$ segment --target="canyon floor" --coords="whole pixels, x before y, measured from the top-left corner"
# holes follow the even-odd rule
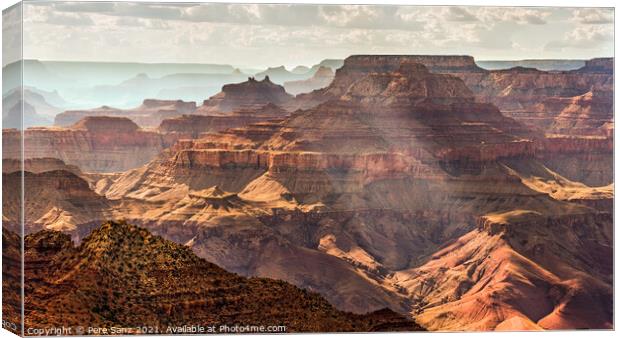
[[[548,71],[519,67],[503,70],[484,70],[467,56],[351,55],[334,74],[323,68],[312,80],[287,83],[298,95],[294,96],[267,77],[228,85],[200,106],[180,101],[147,100],[135,110],[96,109],[61,113],[58,126],[29,128],[23,132],[3,129],[3,223],[5,268],[3,272],[9,314],[19,302],[14,293],[19,256],[20,208],[24,210],[26,301],[26,326],[95,324],[100,325],[181,325],[189,320],[204,323],[236,322],[287,325],[291,331],[363,331],[408,330],[459,331],[577,329],[613,329],[613,59],[592,59],[575,71]],[[19,161],[21,135],[24,143],[24,161]]]

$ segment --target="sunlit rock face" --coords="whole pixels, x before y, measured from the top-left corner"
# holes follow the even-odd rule
[[[65,170],[88,183],[45,184],[66,201],[60,207],[40,200],[37,228],[57,228],[59,218],[74,226],[63,230],[80,242],[93,229],[92,220],[101,217],[121,217],[167,239],[188,246],[197,255],[241,275],[277,278],[318,293],[340,309],[361,313],[387,308],[410,316],[432,330],[502,330],[588,328],[611,328],[612,270],[611,266],[613,185],[611,123],[608,118],[610,75],[603,61],[592,61],[579,71],[547,72],[523,68],[495,71],[480,69],[468,56],[359,56],[348,57],[328,86],[293,98],[267,79],[230,85],[197,109],[199,116],[184,116],[164,120],[156,133],[165,148],[144,165],[112,175],[88,175]],[[58,132],[98,134],[100,128],[115,128],[127,135],[146,132],[133,125],[105,120],[91,128],[88,120]],[[88,215],[78,215],[67,197],[73,193],[88,201],[93,191],[98,197]],[[58,175],[34,177],[42,182],[58,180]],[[51,217],[71,212],[72,218]]]
[[[141,166],[151,160],[167,146],[160,134],[152,131],[141,130],[132,120],[123,117],[91,116],[83,119],[69,127],[33,127],[24,131],[24,159],[45,158],[57,158],[68,164],[75,165],[84,171],[95,172],[112,172],[123,171]],[[3,142],[8,145],[7,150],[3,152],[3,158],[11,158],[18,159],[21,155],[15,151],[21,149],[16,144],[20,139],[20,133],[16,130],[5,130],[3,132]]]
[[[259,107],[271,103],[277,105],[282,105],[291,100],[293,96],[287,93],[283,86],[272,83],[267,75],[263,80],[257,80],[254,78],[250,78],[246,81],[241,83],[224,85],[221,92],[204,101],[203,105],[199,107],[196,113],[203,114],[225,113],[233,111],[240,108],[248,108]]]

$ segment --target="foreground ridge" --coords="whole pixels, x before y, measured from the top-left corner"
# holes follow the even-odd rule
[[[158,331],[145,333],[175,333],[178,328],[195,325],[206,327],[214,325],[216,329],[223,325],[286,326],[286,332],[423,330],[420,326],[387,309],[364,315],[357,315],[337,310],[316,293],[305,291],[285,282],[266,278],[245,278],[227,271],[194,255],[188,247],[165,240],[144,229],[121,222],[107,222],[87,236],[79,246],[74,246],[69,236],[60,232],[45,230],[25,236],[25,248],[26,328],[39,329],[58,326],[68,327],[87,326],[95,328],[116,327],[132,328],[145,327]],[[142,333],[138,329],[120,333]]]

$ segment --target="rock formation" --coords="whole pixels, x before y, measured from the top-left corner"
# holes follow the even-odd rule
[[[142,127],[155,127],[159,125],[163,119],[181,116],[181,115],[192,113],[196,108],[195,102],[186,102],[179,100],[167,100],[145,99],[142,105],[132,109],[119,109],[106,106],[89,110],[74,110],[66,111],[57,115],[55,119],[55,125],[60,126],[69,126],[77,122],[85,117],[98,116],[123,117],[128,118],[137,124]]]
[[[491,72],[479,68],[469,56],[353,56],[345,60],[328,86],[293,98],[268,80],[229,85],[199,108],[204,117],[187,116],[166,121],[160,127],[161,135],[180,135],[176,142],[148,163],[95,184],[97,197],[108,205],[107,217],[121,217],[169,240],[189,246],[196,255],[241,275],[280,279],[323,296],[338,309],[362,314],[386,308],[411,316],[431,330],[518,330],[587,328],[607,329],[613,326],[612,295],[613,201],[612,138],[598,129],[612,130],[605,93],[611,82],[603,62],[593,61],[578,71],[553,73],[521,68]],[[238,118],[240,110],[260,111],[270,102],[271,118],[255,122]],[[557,111],[539,122],[531,121],[533,109],[546,102]],[[67,232],[80,241],[93,227],[87,222]],[[222,129],[218,115],[240,126]],[[496,104],[517,108],[504,113]],[[93,243],[85,238],[79,251]],[[11,212],[16,200],[4,209]],[[80,187],[79,196],[88,194]]]
[[[56,231],[41,231],[25,237],[25,326],[29,328],[43,328],[52,325],[74,327],[88,323],[94,327],[140,328],[148,327],[157,332],[132,331],[123,333],[150,333],[171,334],[188,325],[213,326],[218,333],[221,325],[285,326],[286,332],[309,332],[422,330],[413,322],[388,310],[362,315],[356,315],[336,310],[320,296],[280,281],[260,278],[245,278],[228,272],[194,255],[190,249],[150,234],[147,230],[124,224],[109,222],[96,229],[76,247],[68,236]]]
[[[180,117],[163,120],[158,129],[159,132],[173,138],[179,139],[184,138],[198,138],[204,133],[225,131],[226,129],[244,127],[254,123],[265,121],[280,119],[288,115],[288,112],[277,106],[271,103],[258,107],[239,108],[227,114],[200,115],[196,114],[190,115],[184,115]]]
[[[196,114],[208,114],[212,115],[218,113],[224,114],[239,109],[257,108],[270,103],[277,105],[282,105],[289,101],[293,98],[290,94],[286,93],[283,87],[270,81],[269,75],[262,80],[257,80],[251,77],[245,82],[234,84],[230,84],[223,86],[221,92],[204,101],[203,105],[197,109]]]
[[[600,92],[600,101],[594,104],[609,106],[609,100],[605,98],[613,91],[613,58],[607,58],[588,60],[582,68],[570,71],[551,72],[521,67],[490,71],[478,67],[471,56],[458,56],[390,55],[378,56],[357,55],[346,59],[345,66],[337,71],[336,79],[340,83],[333,83],[330,87],[297,97],[295,101],[286,105],[289,110],[314,107],[321,103],[342,95],[351,81],[357,77],[359,73],[396,70],[403,61],[423,63],[431,72],[451,74],[462,79],[468,87],[480,101],[495,104],[505,115],[549,133],[555,133],[553,129],[547,130],[553,120],[567,104],[561,102],[575,100],[591,91]],[[606,107],[604,111],[590,118],[592,126],[603,125],[611,120],[614,112]],[[578,129],[572,131],[574,137],[581,135]],[[609,130],[609,125],[603,128]],[[599,134],[606,132],[602,130]]]
[[[23,206],[24,217],[24,232],[29,233],[44,229],[50,229],[72,233],[75,238],[80,238],[79,234],[85,232],[88,227],[101,222],[114,216],[115,209],[113,204],[104,197],[99,195],[92,190],[87,180],[75,173],[67,170],[50,168],[44,171],[38,172],[24,171],[22,177],[22,172],[3,173],[3,214],[4,222],[11,224],[19,224],[20,216],[20,206]],[[20,201],[21,197],[20,191],[22,178],[24,183],[23,187],[24,198],[23,205]]]
[[[158,132],[142,130],[130,119],[122,117],[91,116],[83,119],[69,127],[39,127],[26,129],[23,134],[24,150],[23,155],[25,159],[41,158],[57,158],[68,164],[78,166],[82,171],[105,172],[123,171],[140,166],[151,160],[167,146],[163,137]],[[3,142],[5,146],[3,153],[3,159],[11,158],[16,159],[21,158],[19,142],[21,141],[20,132],[14,129],[4,129],[3,134]]]
[[[459,326],[478,329],[516,329],[584,327],[608,327],[610,320],[607,303],[595,300],[589,305],[602,315],[597,320],[577,314],[559,320],[553,315],[584,294],[604,297],[609,290],[608,262],[601,262],[596,269],[574,263],[581,246],[561,254],[559,247],[549,248],[549,254],[565,256],[571,269],[561,271],[520,244],[525,234],[507,242],[508,227],[498,227],[490,235],[479,229],[480,219],[503,213],[540,215],[550,224],[557,224],[566,233],[575,233],[574,221],[589,228],[598,251],[610,244],[609,190],[576,183],[544,165],[550,159],[585,154],[595,148],[607,151],[608,144],[562,137],[556,140],[503,115],[493,104],[477,102],[475,93],[457,76],[433,73],[422,64],[391,57],[348,59],[328,87],[308,95],[321,96],[326,100],[309,110],[297,111],[281,121],[263,122],[222,132],[204,134],[200,139],[179,141],[158,160],[120,176],[104,193],[110,200],[139,199],[152,208],[149,214],[127,216],[131,221],[148,226],[154,232],[180,243],[188,243],[197,254],[236,272],[287,280],[296,285],[318,291],[339,308],[363,313],[386,306],[398,311],[409,311],[435,330]],[[487,278],[500,278],[494,275],[469,276],[466,272],[452,276],[429,258],[442,256],[442,248],[458,240],[489,244],[489,251],[512,252],[515,257],[526,256],[529,260],[506,260],[520,267],[506,271],[506,290],[521,287],[515,275],[544,275],[544,285],[563,290],[556,298],[549,298],[541,313],[530,313],[527,305],[514,306],[518,299],[508,294],[503,302],[491,302],[495,283],[486,283]],[[495,317],[471,318],[460,315],[459,296],[468,293],[471,301],[482,301],[481,314],[498,305],[502,310]],[[463,72],[477,72],[470,62],[445,62],[439,66]],[[434,293],[420,292],[441,280],[455,280]],[[480,271],[492,271],[486,255],[480,254]],[[539,287],[521,289],[525,297],[538,297]],[[227,200],[214,198],[212,187],[219,188]],[[549,172],[547,183],[532,178]],[[504,216],[508,225],[517,224],[519,219]],[[594,280],[601,287],[581,289]],[[471,252],[465,251],[458,267],[469,266],[462,262]],[[531,282],[543,289],[542,282],[532,277]],[[575,172],[582,172],[583,165],[573,167]],[[465,323],[448,318],[464,318]]]
[[[313,75],[309,70],[304,73],[300,73],[293,71],[289,71],[283,66],[279,66],[277,67],[270,67],[264,71],[260,72],[255,75],[256,80],[262,80],[268,78],[278,84],[283,84],[289,81],[296,81],[303,80],[307,79]]]
[[[21,334],[22,304],[22,264],[23,260],[21,238],[16,232],[20,232],[19,226],[11,231],[10,229],[11,225],[3,218],[2,225],[2,312],[4,323],[3,328],[17,335]]]

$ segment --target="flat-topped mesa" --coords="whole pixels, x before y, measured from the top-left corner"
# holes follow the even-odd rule
[[[349,72],[353,71],[358,72],[373,72],[388,72],[393,71],[399,68],[401,64],[405,62],[422,64],[428,68],[431,72],[438,73],[473,72],[485,72],[485,70],[477,66],[473,57],[464,55],[368,55],[354,55],[345,59],[344,64],[337,72]]]
[[[612,56],[607,58],[594,58],[586,61],[585,66],[577,70],[579,72],[600,73],[604,73],[608,74],[613,75],[614,65],[614,59]]]
[[[282,86],[274,84],[267,75],[264,79],[259,81],[252,77],[248,78],[248,81],[240,83],[223,85],[221,92],[204,101],[202,106],[197,109],[196,113],[200,114],[219,113],[227,113],[240,108],[262,106],[266,104],[272,103],[276,105],[282,105],[293,99],[292,95],[288,94]]]
[[[386,104],[407,102],[417,104],[423,99],[426,103],[451,104],[457,102],[474,102],[474,96],[461,79],[452,75],[431,73],[423,64],[406,60],[401,63],[397,69],[383,72],[372,72],[360,75],[358,80],[354,80],[342,95],[342,99],[357,98],[366,103],[377,103]]]
[[[314,107],[321,103],[344,95],[354,83],[360,82],[360,79],[375,75],[376,80],[383,76],[385,82],[399,72],[399,77],[409,78],[418,77],[427,78],[432,74],[439,75],[454,74],[483,74],[487,72],[476,65],[473,58],[469,56],[438,56],[416,55],[354,55],[345,59],[342,67],[337,70],[334,79],[328,87],[305,94],[298,95],[295,100],[286,106],[287,110],[306,109]],[[458,95],[471,97],[472,95],[465,85],[458,84],[458,91],[448,96],[454,97]],[[395,90],[401,90],[400,97],[411,95],[403,91],[407,89],[395,81],[392,84]],[[453,78],[445,77],[435,78],[440,82],[456,82]],[[408,83],[416,82],[412,78]],[[433,92],[431,96],[436,95],[437,91]],[[408,89],[420,89],[412,87]],[[437,86],[430,84],[433,88]],[[378,76],[375,74],[383,74]]]
[[[138,125],[128,118],[124,117],[102,116],[87,116],[77,122],[71,126],[71,129],[80,129],[95,133],[111,133],[115,134],[122,133],[131,133],[135,132],[139,129]]]
[[[125,117],[130,119],[142,127],[155,127],[165,118],[173,117],[191,113],[196,110],[196,102],[187,102],[180,100],[171,100],[145,99],[141,105],[137,107],[129,109],[121,109],[104,106],[95,109],[79,110],[69,110],[57,115],[55,119],[55,125],[60,126],[69,126],[74,124],[81,119],[88,116],[104,116]]]

